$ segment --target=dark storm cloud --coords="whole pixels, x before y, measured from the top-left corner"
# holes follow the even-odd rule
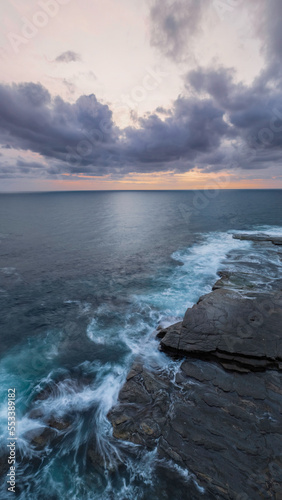
[[[210,99],[198,101],[183,97],[178,97],[171,110],[167,110],[167,116],[162,120],[155,114],[139,120],[139,128],[129,127],[122,131],[115,127],[112,120],[112,113],[108,106],[100,103],[94,95],[80,97],[74,104],[67,103],[59,97],[52,99],[47,90],[39,84],[22,84],[10,86],[0,85],[0,138],[2,144],[9,144],[13,149],[28,150],[38,153],[48,160],[48,167],[42,167],[46,174],[51,167],[53,173],[67,172],[73,174],[79,173],[101,175],[109,173],[116,177],[121,176],[131,171],[149,172],[158,169],[168,170],[172,168],[172,162],[180,162],[177,167],[186,170],[185,160],[193,160],[198,153],[207,154],[218,148],[222,137],[231,135],[230,128],[223,119],[223,111],[216,107]],[[17,165],[20,169],[22,165],[19,161]]]
[[[94,95],[82,96],[73,104],[68,103],[59,97],[52,99],[47,90],[39,84],[27,83],[19,85],[8,86],[0,85],[0,128],[1,144],[8,144],[13,148],[33,151],[39,153],[44,157],[67,162],[70,155],[78,150],[82,165],[96,162],[106,165],[108,152],[116,140],[116,131],[112,121],[112,113],[107,105],[100,104]]]
[[[239,137],[245,141],[251,148],[261,149],[282,147],[282,92],[279,87],[275,88],[266,86],[262,87],[255,82],[249,86],[239,83],[234,83],[232,72],[223,68],[216,70],[199,69],[188,73],[187,78],[187,84],[195,90],[200,95],[208,95],[213,99],[214,105],[223,110],[228,118],[228,122],[232,127],[235,136]]]
[[[16,163],[14,174],[26,172],[35,175],[54,176],[66,173],[74,175],[80,174],[101,176],[109,173],[114,178],[119,178],[130,172],[139,172],[170,171],[185,172],[196,166],[202,170],[215,171],[225,168],[235,158],[239,157],[243,167],[250,168],[250,157],[247,163],[235,146],[231,152],[225,145],[226,141],[250,140],[250,134],[256,133],[258,127],[264,128],[271,119],[271,110],[278,102],[280,95],[274,96],[263,102],[260,93],[252,93],[250,88],[235,84],[229,71],[209,71],[197,70],[187,76],[187,85],[195,85],[198,92],[208,96],[191,97],[180,96],[165,113],[153,114],[138,120],[138,128],[131,127],[121,130],[114,126],[112,119],[112,113],[108,106],[99,102],[94,95],[80,97],[74,104],[67,103],[59,97],[52,99],[48,91],[38,84],[25,84],[9,86],[0,86],[0,140],[4,147],[8,144],[15,150],[24,150],[38,153],[47,161],[30,162],[20,159]],[[263,148],[278,147],[280,135],[278,133],[271,145],[266,144],[267,137],[262,136]],[[261,166],[265,168],[267,159]],[[279,126],[279,119],[275,125]]]
[[[179,60],[186,57],[190,52],[191,46],[188,47],[188,40],[192,40],[197,33],[200,27],[200,23],[203,11],[203,0],[153,0],[150,13],[151,21],[151,45],[156,47],[168,57],[174,60]]]
[[[64,52],[58,56],[57,57],[55,60],[55,62],[60,62],[65,63],[81,61],[81,56],[77,53],[70,50]]]
[[[198,153],[209,153],[219,147],[222,136],[228,136],[231,132],[230,127],[223,121],[223,112],[209,100],[196,101],[192,99],[180,97],[175,101],[171,116],[168,116],[165,120],[161,120],[157,115],[152,115],[145,119],[140,120],[140,128],[137,129],[131,128],[126,129],[126,153],[134,162],[153,164],[157,163],[164,164],[183,159],[191,160],[195,158]]]

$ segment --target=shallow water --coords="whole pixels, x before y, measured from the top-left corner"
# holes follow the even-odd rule
[[[232,232],[250,231],[282,235],[281,191],[231,191],[208,194],[188,192],[126,192],[50,193],[0,196],[1,219],[0,236],[1,359],[0,364],[1,388],[0,427],[1,443],[7,438],[7,389],[15,386],[17,394],[17,499],[156,499],[203,498],[204,493],[191,474],[166,461],[159,461],[154,450],[149,452],[131,443],[119,442],[112,437],[112,430],[106,416],[117,400],[118,393],[136,356],[143,356],[146,362],[162,370],[177,372],[179,365],[159,351],[153,333],[158,324],[168,325],[181,319],[187,307],[192,306],[201,295],[210,291],[220,269],[239,269],[250,276],[254,286],[261,286],[265,277],[281,278],[281,254],[278,247],[232,239]],[[33,440],[42,433],[51,419],[66,421],[71,424],[67,428],[55,431],[56,436],[50,447],[36,448]],[[4,475],[0,498],[9,498]],[[89,446],[95,453],[95,466],[88,455]]]

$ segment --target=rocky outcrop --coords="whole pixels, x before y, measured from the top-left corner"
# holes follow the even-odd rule
[[[148,448],[157,448],[159,458],[169,459],[192,473],[199,485],[205,488],[204,498],[244,500],[271,499],[282,500],[282,303],[281,280],[277,278],[264,279],[259,286],[254,287],[251,278],[239,272],[223,271],[212,292],[200,298],[197,304],[186,311],[183,321],[164,329],[158,329],[157,336],[160,341],[160,350],[183,361],[176,375],[143,363],[142,359],[136,360],[119,395],[119,402],[110,412],[108,416],[113,426],[113,433],[116,438],[132,442]]]
[[[244,233],[242,234],[234,234],[233,237],[235,239],[258,242],[270,242],[275,245],[282,245],[282,238],[280,237],[271,236],[266,234],[258,233],[260,234],[248,234]]]
[[[282,369],[282,292],[269,293],[255,292],[244,295],[237,291],[220,288],[201,298],[197,304],[186,311],[182,325],[170,328],[161,340],[161,347],[164,351],[168,351],[202,359],[217,360],[227,369],[239,371],[247,371],[264,370],[268,368]]]
[[[221,367],[213,363],[194,360],[186,360],[182,364],[175,382],[169,376],[144,367],[141,363],[134,364],[126,382],[120,393],[119,404],[109,412],[109,418],[113,425],[113,433],[116,438],[126,440],[151,448],[157,447],[159,457],[169,459],[193,473],[198,483],[205,488],[206,498],[243,500],[265,498],[281,499],[282,469],[282,441],[281,428],[282,374],[271,371],[244,375],[224,371]]]

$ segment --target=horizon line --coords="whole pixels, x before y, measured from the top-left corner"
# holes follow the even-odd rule
[[[281,191],[282,188],[272,188],[269,187],[265,188],[213,188],[191,189],[100,189],[70,190],[53,190],[15,191],[0,191],[0,195],[17,194],[31,194],[64,193],[79,193],[102,192],[184,192],[207,191],[269,191]]]

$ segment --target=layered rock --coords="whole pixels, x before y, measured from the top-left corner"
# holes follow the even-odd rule
[[[275,245],[282,245],[282,238],[260,233],[256,234],[248,234],[244,233],[240,234],[233,234],[233,238],[242,240],[260,242],[270,242]]]
[[[169,459],[188,470],[205,490],[204,497],[213,499],[256,500],[260,498],[282,500],[282,300],[281,279],[268,279],[255,289],[251,280],[243,273],[238,273],[223,271],[212,292],[200,298],[195,306],[187,310],[182,322],[157,331],[157,337],[160,341],[160,349],[170,355],[183,360],[176,375],[143,363],[141,359],[135,362],[119,395],[119,402],[107,415],[112,423],[114,436],[150,448],[157,448],[159,458]]]
[[[161,340],[161,348],[165,351],[169,351],[179,354],[183,354],[201,359],[215,359],[228,369],[240,371],[261,370],[268,368],[282,369],[282,292],[269,293],[255,292],[244,295],[237,291],[220,288],[201,298],[197,304],[186,312],[182,325],[170,329]]]
[[[133,366],[126,383],[120,392],[119,403],[109,414],[115,437],[151,448],[157,447],[159,457],[169,459],[193,473],[198,483],[205,488],[205,498],[230,499],[242,500],[264,498],[281,499],[282,469],[282,441],[281,428],[282,374],[277,372],[251,373],[244,375],[224,371],[218,364],[194,360],[186,360],[182,364],[175,383],[171,377],[144,367],[140,362]]]

